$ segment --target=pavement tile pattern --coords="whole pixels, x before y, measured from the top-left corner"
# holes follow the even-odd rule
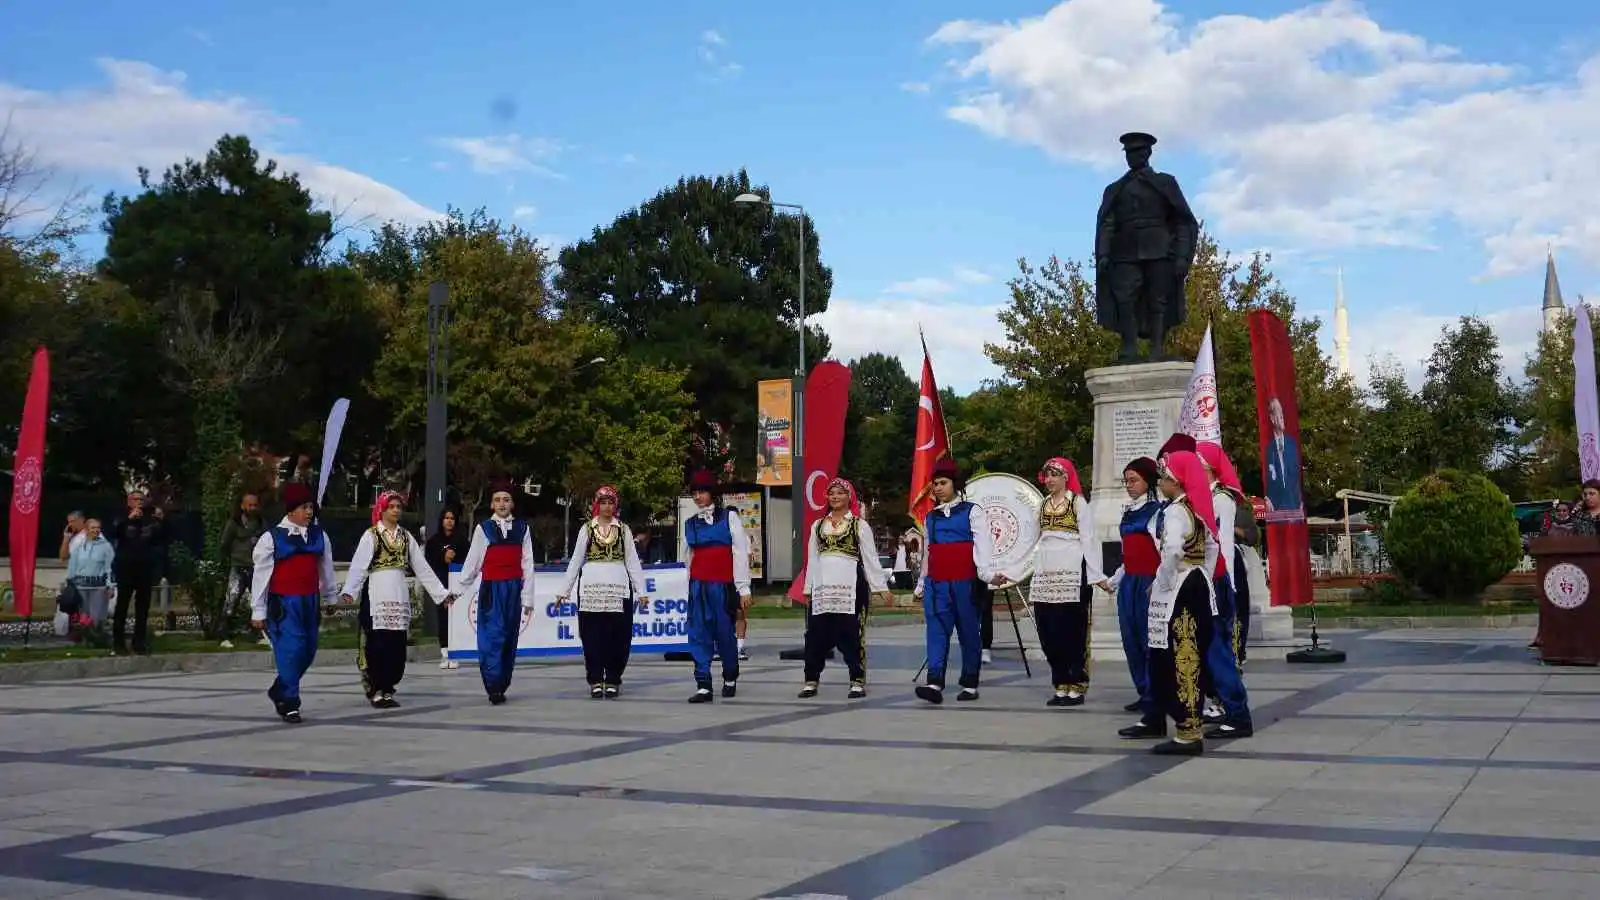
[[[1190,759],[1157,758],[1115,735],[1132,692],[1121,661],[1100,662],[1086,707],[1047,709],[1047,676],[999,646],[977,702],[930,707],[910,695],[922,654],[920,627],[876,627],[869,634],[870,697],[850,702],[841,664],[830,665],[817,699],[798,700],[799,664],[777,660],[777,650],[797,643],[798,625],[755,627],[737,698],[691,707],[688,665],[637,653],[618,701],[591,701],[575,662],[519,665],[507,706],[490,707],[474,669],[411,665],[394,711],[367,706],[352,668],[313,668],[304,686],[306,724],[278,723],[263,692],[271,676],[256,672],[154,675],[0,686],[0,898],[216,898],[220,900],[400,900],[436,890],[456,900],[512,898],[893,898],[1137,898],[1339,898],[1600,898],[1600,671],[1538,666],[1520,629],[1334,633],[1349,662],[1329,667],[1289,666],[1278,651],[1256,650],[1247,669],[1257,734]]]

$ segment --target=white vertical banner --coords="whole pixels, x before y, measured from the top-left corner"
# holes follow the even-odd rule
[[[325,437],[318,477],[316,500],[320,507],[323,503],[326,490],[332,470],[350,402],[348,398],[339,398],[330,411],[325,430]]]
[[[1593,336],[1586,303],[1580,302],[1574,305],[1574,367],[1575,387],[1574,392],[1576,428],[1581,477],[1584,481],[1600,477],[1600,398],[1597,390]]]
[[[1198,352],[1193,371],[1187,387],[1183,408],[1180,415],[1178,430],[1192,437],[1198,442],[1211,442],[1221,444],[1220,413],[1211,327],[1209,323]]]

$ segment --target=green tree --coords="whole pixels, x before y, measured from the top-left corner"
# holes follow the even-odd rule
[[[918,389],[897,358],[881,353],[870,353],[851,362],[852,381],[840,469],[854,483],[863,499],[875,505],[895,507],[903,514],[908,482],[907,461],[915,439]],[[885,516],[894,515],[894,510],[886,507]]]
[[[1462,316],[1454,327],[1444,326],[1428,360],[1420,400],[1431,420],[1427,441],[1432,468],[1487,472],[1496,455],[1510,444],[1518,394],[1502,373],[1498,336],[1490,325],[1477,316]]]
[[[1398,572],[1410,583],[1440,599],[1471,599],[1511,571],[1523,555],[1520,538],[1510,499],[1484,475],[1447,468],[1424,477],[1395,503],[1384,529],[1385,546]]]
[[[410,230],[390,226],[370,251],[353,254],[358,266],[377,277],[403,277],[405,284],[381,286],[382,316],[390,329],[373,378],[372,392],[385,403],[394,431],[420,433],[426,422],[425,378],[427,354],[427,285],[438,280],[450,286],[449,367],[450,432],[457,457],[503,464],[513,476],[564,487],[570,496],[592,489],[596,480],[614,480],[631,503],[662,507],[680,486],[693,398],[682,388],[683,373],[623,357],[619,338],[603,325],[561,313],[551,302],[547,290],[551,266],[546,250],[524,233],[479,213],[469,218],[453,211],[445,221]],[[469,503],[484,485],[458,485]]]
[[[826,311],[832,287],[832,272],[821,263],[818,238],[808,216],[802,220],[769,207],[735,204],[733,198],[744,193],[767,194],[742,170],[729,176],[687,177],[561,253],[555,282],[565,311],[615,331],[631,354],[646,363],[685,371],[685,386],[696,399],[698,447],[724,446],[711,426],[722,425],[728,447],[755,447],[755,387],[760,379],[786,376],[795,370],[798,337],[800,229],[805,228],[805,311],[808,317]],[[829,341],[819,328],[807,328],[807,366],[828,356]],[[700,463],[718,468],[725,460],[711,457]],[[753,472],[753,456],[739,462]]]
[[[1554,328],[1541,332],[1537,349],[1525,362],[1526,387],[1523,396],[1523,426],[1518,435],[1518,442],[1529,455],[1528,496],[1545,498],[1571,495],[1581,479],[1574,409],[1574,360],[1573,344],[1574,314],[1564,310]],[[1600,367],[1600,352],[1597,352],[1597,367]]]
[[[141,193],[130,198],[107,195],[103,203],[106,250],[100,271],[126,287],[133,298],[148,307],[163,339],[144,352],[160,352],[171,369],[168,383],[192,401],[190,421],[170,424],[193,438],[186,480],[200,487],[208,544],[216,539],[232,506],[233,489],[228,476],[246,439],[281,446],[296,439],[309,443],[322,429],[323,413],[337,397],[351,395],[369,372],[381,339],[360,276],[327,255],[336,230],[332,214],[319,210],[296,175],[279,172],[274,162],[263,162],[246,137],[224,135],[202,160],[189,159],[168,169],[157,182],[148,169],[139,169]],[[293,378],[270,381],[279,372],[293,372]]]
[[[1399,495],[1429,470],[1431,459],[1428,443],[1433,426],[1429,412],[1407,382],[1404,371],[1397,362],[1373,363],[1367,389],[1370,405],[1364,414],[1359,449],[1360,484],[1368,490]]]

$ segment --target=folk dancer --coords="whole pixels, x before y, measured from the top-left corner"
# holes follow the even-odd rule
[[[1213,570],[1217,611],[1214,636],[1206,661],[1216,698],[1208,698],[1204,719],[1213,725],[1204,736],[1213,739],[1249,737],[1253,734],[1253,722],[1239,659],[1242,619],[1239,613],[1239,597],[1235,587],[1246,577],[1242,556],[1238,552],[1235,529],[1238,512],[1244,502],[1242,487],[1234,466],[1219,445],[1211,442],[1200,442],[1197,454],[1204,465],[1210,482],[1219,551]]]
[[[713,702],[711,667],[713,654],[720,655],[723,675],[722,698],[736,697],[739,661],[735,635],[735,619],[739,611],[748,607],[752,601],[750,584],[749,541],[737,512],[721,504],[718,486],[711,473],[701,470],[693,475],[690,488],[699,511],[683,524],[689,553],[688,614],[687,631],[694,664],[695,692],[688,700],[691,704]]]
[[[513,675],[520,632],[535,609],[534,558],[529,528],[525,521],[513,516],[512,482],[502,479],[493,485],[491,501],[492,516],[475,529],[462,572],[462,594],[477,597],[476,623],[480,674],[490,703],[496,705],[503,704]]]
[[[1100,544],[1095,538],[1090,504],[1083,494],[1074,463],[1060,456],[1046,461],[1037,476],[1048,492],[1040,508],[1040,536],[1037,543],[1037,561],[1031,581],[1030,600],[1040,642],[1051,669],[1054,693],[1046,705],[1056,707],[1083,705],[1090,678],[1091,586],[1106,586]]]
[[[866,697],[865,628],[872,593],[889,600],[888,580],[876,553],[877,544],[869,524],[860,517],[860,506],[852,483],[840,477],[830,481],[826,492],[829,512],[814,525],[809,537],[804,592],[807,602],[805,632],[804,684],[798,696],[804,700],[817,696],[820,678],[830,650],[837,648],[843,657],[850,676],[849,700]]]
[[[1212,638],[1216,606],[1210,577],[1215,560],[1215,516],[1211,503],[1210,485],[1202,462],[1193,452],[1174,451],[1166,455],[1159,484],[1170,502],[1156,514],[1154,526],[1161,558],[1149,601],[1149,669],[1153,696],[1160,712],[1119,733],[1125,738],[1164,737],[1168,716],[1176,723],[1176,738],[1152,748],[1159,755],[1199,755],[1203,753],[1202,726],[1203,676]]]
[[[961,658],[958,701],[977,701],[982,658],[980,612],[977,595],[987,585],[1003,585],[1005,578],[993,569],[993,538],[982,508],[964,498],[965,481],[954,461],[946,458],[936,462],[930,487],[937,505],[922,523],[928,542],[914,594],[923,601],[927,650],[928,682],[915,688],[915,696],[934,704],[942,704],[950,639],[953,632],[959,638]]]
[[[581,525],[557,602],[564,605],[576,593],[578,602],[578,623],[591,699],[614,699],[619,696],[622,677],[630,656],[636,599],[646,592],[645,577],[631,530],[617,519],[619,501],[617,489],[608,485],[598,488],[591,505],[591,520]]]
[[[448,601],[448,591],[433,572],[419,543],[399,524],[404,500],[397,492],[384,491],[375,504],[375,523],[360,537],[341,593],[344,604],[352,603],[354,597],[361,596],[361,617],[366,645],[362,660],[364,682],[370,683],[369,702],[378,709],[399,707],[393,696],[405,673],[408,633],[411,614],[411,591],[407,578],[408,570],[437,605]]]
[[[314,523],[315,507],[310,487],[302,483],[290,483],[284,487],[285,516],[277,525],[263,533],[254,547],[251,604],[253,627],[262,630],[270,640],[277,674],[267,693],[282,721],[293,724],[301,723],[300,681],[316,656],[322,604],[333,600],[337,585],[330,542],[320,525]]]
[[[1158,496],[1159,469],[1156,461],[1148,457],[1139,457],[1129,462],[1123,472],[1123,485],[1130,499],[1123,509],[1119,529],[1122,556],[1121,565],[1107,580],[1105,587],[1116,595],[1122,644],[1132,680],[1139,698],[1123,707],[1126,712],[1140,712],[1153,718],[1159,714],[1151,692],[1148,668],[1148,618],[1150,590],[1157,572],[1160,558],[1153,530],[1154,517],[1165,504]]]

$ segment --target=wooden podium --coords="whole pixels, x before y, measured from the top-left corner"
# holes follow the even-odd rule
[[[1594,589],[1600,586],[1600,537],[1556,534],[1534,538],[1530,543],[1530,554],[1536,559],[1539,594],[1539,632],[1541,659],[1547,664],[1568,665],[1600,665],[1600,599],[1594,596]]]

